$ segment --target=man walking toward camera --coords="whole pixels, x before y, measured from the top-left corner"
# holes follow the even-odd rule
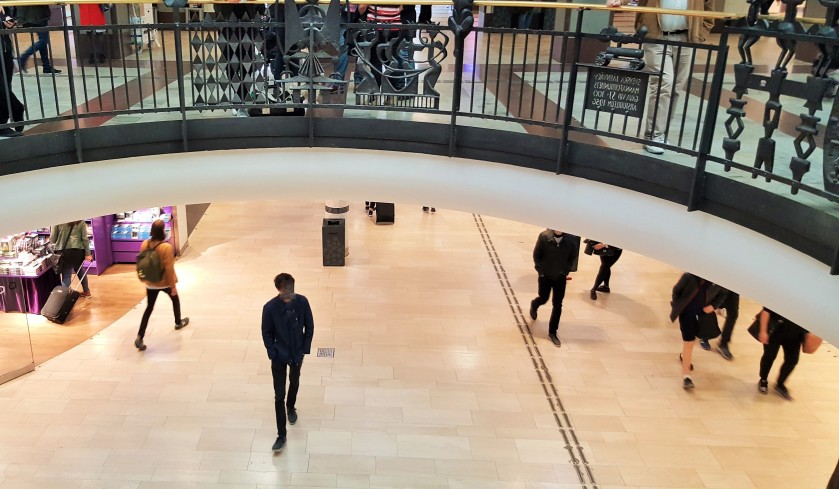
[[[295,406],[299,385],[300,374],[304,355],[310,353],[313,336],[313,318],[311,309],[307,298],[294,292],[294,279],[290,274],[282,273],[275,277],[274,283],[279,295],[267,302],[263,308],[262,319],[262,334],[265,347],[270,360],[275,396],[275,408],[278,436],[272,447],[273,452],[279,452],[285,445],[287,437],[286,416],[289,424],[294,425],[298,419]],[[287,370],[289,383],[286,396],[286,376]]]
[[[535,268],[538,273],[538,296],[531,301],[530,316],[533,320],[537,320],[537,311],[539,307],[547,302],[552,292],[552,311],[549,321],[549,337],[556,347],[560,347],[561,343],[557,335],[559,323],[562,311],[562,304],[566,289],[566,280],[568,275],[574,268],[574,264],[579,252],[579,241],[577,237],[558,231],[547,229],[538,236],[537,241],[533,254]]]

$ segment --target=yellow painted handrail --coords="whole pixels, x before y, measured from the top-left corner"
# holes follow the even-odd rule
[[[703,17],[713,19],[730,19],[743,17],[743,15],[725,12],[712,12],[685,10],[675,10],[647,7],[637,7],[629,6],[613,7],[597,4],[521,0],[475,0],[475,6],[488,7],[523,7],[565,10],[581,10],[644,12],[660,14],[673,14],[691,17]],[[5,6],[13,5],[78,4],[98,4],[102,3],[125,4],[152,3],[163,3],[160,1],[140,2],[133,0],[113,0],[107,1],[85,0],[70,0],[59,2],[50,2],[42,0],[15,0],[13,1],[0,1],[0,5]],[[197,0],[188,2],[191,4],[223,4],[227,3],[256,4],[273,3],[268,0],[264,1],[251,1],[233,2],[222,0]],[[403,5],[407,0],[349,0],[354,4]],[[416,5],[452,5],[452,1],[440,0],[414,0],[409,3]],[[297,3],[307,3],[303,0],[296,0]],[[329,3],[324,0],[319,3]],[[279,1],[284,4],[284,0]],[[342,0],[343,4],[347,0]]]

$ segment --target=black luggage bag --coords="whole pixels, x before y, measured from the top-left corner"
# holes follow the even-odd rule
[[[66,287],[59,285],[52,290],[45,304],[41,310],[41,315],[49,320],[58,324],[63,324],[67,319],[69,315],[80,296],[79,291],[70,287]],[[83,278],[86,274],[90,266],[83,272]]]
[[[41,311],[41,315],[49,320],[58,324],[63,324],[80,296],[79,292],[69,287],[60,286],[56,286],[51,292],[44,306]]]
[[[376,224],[393,224],[395,221],[395,207],[394,203],[376,202],[374,209],[374,219]]]

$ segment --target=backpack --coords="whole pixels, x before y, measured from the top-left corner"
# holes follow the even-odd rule
[[[164,271],[160,255],[155,249],[164,242],[160,242],[152,248],[140,252],[137,256],[136,267],[138,278],[142,281],[153,283],[160,282],[164,277]]]

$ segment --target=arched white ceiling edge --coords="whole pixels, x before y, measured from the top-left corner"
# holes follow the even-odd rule
[[[381,151],[313,148],[287,148],[200,152],[131,158],[73,165],[0,177],[1,236],[69,220],[158,205],[245,200],[314,200],[343,199],[354,202],[369,200],[408,203],[432,202],[439,207],[489,215],[563,230],[605,241],[695,273],[764,303],[835,344],[839,341],[839,277],[829,275],[827,266],[784,245],[735,224],[701,212],[687,212],[685,207],[632,191],[574,177],[552,175],[542,171],[466,159]]]

